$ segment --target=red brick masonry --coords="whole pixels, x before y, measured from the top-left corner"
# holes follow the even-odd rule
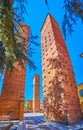
[[[40,112],[40,80],[39,75],[35,74],[33,80],[33,112]]]
[[[81,113],[79,101],[77,90],[77,88],[75,80],[72,66],[68,52],[64,41],[58,25],[57,23],[50,14],[48,14],[42,28],[41,33],[41,38],[42,46],[41,44],[42,52],[42,68],[43,82],[43,86],[44,104],[44,114],[47,119],[59,122],[70,123],[76,122],[77,121],[81,119]]]
[[[9,70],[6,70],[4,78],[4,80],[2,88],[2,92],[0,98],[0,117],[6,117],[10,116],[8,117],[13,120],[14,119],[18,119],[23,120],[24,104],[24,92],[25,80],[26,64],[25,62],[24,64],[24,68],[22,68],[17,64],[19,63],[16,63],[14,64],[18,71],[19,72],[14,71],[11,75]],[[22,36],[26,39],[25,44],[27,46],[28,39],[29,33],[29,27],[27,25],[21,24],[22,25],[22,29],[19,28],[18,30],[20,31]]]

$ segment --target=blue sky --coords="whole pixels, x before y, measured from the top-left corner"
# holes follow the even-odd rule
[[[40,30],[47,14],[50,13],[58,23],[60,28],[61,29],[63,18],[64,12],[62,8],[63,6],[63,0],[48,0],[49,2],[48,1],[49,7],[49,11],[46,5],[44,0],[28,0],[28,4],[26,5],[26,9],[28,13],[28,16],[27,13],[24,17],[24,23],[30,26],[30,31],[31,29],[32,33],[39,36],[38,42],[40,43]],[[83,60],[79,55],[82,51],[83,53],[83,35],[82,37],[83,29],[83,23],[82,25],[81,20],[79,20],[77,26],[75,33],[74,31],[71,38],[71,36],[67,37],[67,40],[65,41],[70,57],[73,67],[74,72],[75,74],[76,83],[78,84],[83,82]],[[26,72],[25,89],[25,99],[32,99],[33,85],[33,77],[35,73],[40,75],[40,99],[42,102],[42,82],[41,65],[41,52],[40,47],[35,47],[36,54],[35,55],[34,54],[32,58],[38,68],[34,71],[35,70],[30,70],[28,66],[27,65]]]

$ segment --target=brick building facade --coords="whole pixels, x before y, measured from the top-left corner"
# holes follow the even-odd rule
[[[33,112],[39,112],[40,110],[40,82],[39,75],[35,74],[33,80]]]
[[[33,100],[26,100],[25,103],[24,112],[33,112]]]
[[[58,25],[51,15],[49,14],[48,14],[41,30],[41,38],[42,46],[41,44],[42,52],[42,68],[43,82],[43,86],[44,104],[44,115],[46,118],[47,119],[59,122],[70,123],[76,122],[77,121],[81,119],[81,114],[79,101],[76,84],[74,76],[73,70],[66,46],[61,33]]]
[[[78,90],[78,92],[80,103],[81,111],[83,115],[83,83],[82,83],[77,86]]]
[[[3,83],[2,90],[0,98],[0,116],[9,115],[11,120],[16,119],[23,120],[24,104],[24,92],[25,80],[26,64],[25,62],[24,64],[24,68],[20,67],[18,63],[16,62],[14,65],[18,71],[19,72],[15,71],[10,74],[10,71],[8,70],[6,70],[4,77],[4,81]],[[19,27],[18,31],[16,35],[16,36],[18,39],[19,40],[20,40],[18,36],[19,32],[25,40],[24,43],[24,47],[25,45],[27,49],[27,45],[29,33],[29,28],[28,26],[21,23],[22,28]]]

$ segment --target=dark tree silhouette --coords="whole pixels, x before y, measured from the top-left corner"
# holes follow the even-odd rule
[[[83,23],[83,0],[64,0],[64,7],[63,5],[64,13],[64,17],[62,25],[62,29],[65,39],[66,37],[66,36],[70,34],[71,35],[75,28],[75,27],[77,24],[78,19],[81,19]],[[48,5],[49,0],[45,0],[46,5],[49,6],[51,5]]]
[[[24,48],[22,46],[22,42],[20,42],[17,46],[17,42],[15,34],[17,32],[18,26],[19,26],[21,21],[23,21],[23,13],[27,12],[26,11],[25,6],[26,4],[24,3],[29,1],[27,0],[0,0],[0,72],[1,71],[3,72],[5,68],[10,68],[12,70],[14,68],[13,63],[14,65],[14,60],[20,62],[20,65],[22,65],[22,60],[27,60],[30,65],[32,65],[33,64],[28,57],[27,58],[25,54],[25,59],[23,53],[24,52]],[[80,19],[83,21],[83,1],[81,0],[64,0],[64,5],[63,9],[65,10],[64,18],[63,20],[62,27],[63,33],[65,37],[69,34],[71,35],[74,30],[74,26],[77,24],[77,20]],[[45,2],[49,9],[48,0],[45,0]],[[31,39],[32,43],[34,43],[34,40]],[[5,49],[2,51],[1,47]],[[18,54],[20,59],[19,61],[18,59]],[[25,50],[26,54],[28,54],[27,53]],[[21,50],[20,52],[18,51]]]
[[[23,14],[26,12],[25,5],[27,1],[28,0],[0,0],[0,72],[3,72],[6,67],[7,70],[7,67],[11,71],[16,68],[14,68],[14,63],[17,62],[23,67],[23,62],[27,62],[30,66],[35,68],[35,66],[33,62],[27,55],[27,50],[23,45],[23,44],[25,40],[19,32],[19,36],[18,33],[18,28],[19,26],[22,30],[22,24],[21,24],[23,20]],[[31,34],[29,38],[29,42],[34,42],[37,46],[36,39],[37,37],[32,35]],[[20,37],[20,41],[18,40]]]
[[[66,37],[69,33],[70,34],[70,36],[75,29],[75,27],[77,24],[78,19],[81,19],[83,23],[83,1],[81,0],[64,0],[64,5],[63,9],[65,10],[64,19],[63,20],[62,27],[63,33],[66,39]]]

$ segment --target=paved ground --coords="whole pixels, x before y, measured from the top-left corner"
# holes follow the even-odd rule
[[[9,130],[83,130],[83,120],[80,121],[75,124],[71,125],[65,125],[61,123],[51,122],[44,119],[43,114],[39,113],[25,113],[24,116],[24,121],[22,122],[17,121],[13,121],[13,125],[14,124]],[[4,130],[4,128],[11,122],[0,122],[0,130]]]
[[[73,125],[65,125],[61,123],[51,122],[44,119],[43,114],[37,113],[32,114],[34,113],[28,113],[23,116],[25,116],[26,130],[83,130],[83,121],[81,121]]]
[[[10,130],[17,130],[17,129],[19,122],[19,121],[0,121],[0,130],[5,130],[6,127],[12,122],[13,124],[13,125]]]

